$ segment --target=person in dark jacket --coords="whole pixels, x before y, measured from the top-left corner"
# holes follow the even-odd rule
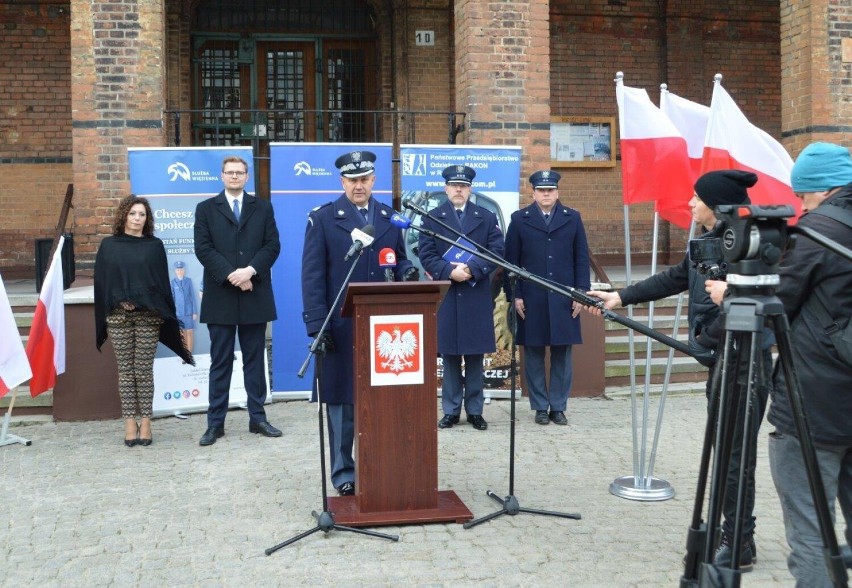
[[[194,361],[181,336],[169,283],[167,259],[163,241],[153,236],[154,222],[148,200],[131,195],[120,202],[116,212],[112,235],[103,239],[97,252],[94,271],[94,300],[96,327],[96,344],[99,351],[107,338],[111,339],[116,356],[119,380],[118,384],[125,427],[124,444],[130,448],[136,445],[149,446],[152,442],[151,420],[154,390],[153,363],[158,340],[187,362],[194,365]]]
[[[590,295],[603,299],[607,309],[661,299],[685,291],[689,292],[688,313],[689,332],[688,341],[689,349],[703,365],[712,368],[717,358],[717,349],[723,332],[721,310],[705,289],[705,279],[690,262],[688,254],[680,263],[664,271],[616,292],[589,291]],[[695,183],[695,193],[690,202],[693,218],[702,228],[701,240],[721,236],[722,227],[718,224],[713,208],[723,204],[744,204],[749,202],[747,188],[756,184],[757,176],[753,173],[734,170],[719,170],[704,174]],[[756,519],[752,516],[755,497],[756,442],[759,426],[766,408],[771,378],[771,337],[764,337],[762,343],[762,365],[764,370],[760,385],[755,388],[757,402],[752,411],[752,423],[748,466],[746,470],[746,503],[743,509],[743,535],[740,565],[742,571],[749,571],[757,557],[753,536]],[[742,446],[742,419],[739,419],[735,429],[726,481],[721,542],[714,556],[714,561],[718,566],[731,567],[731,547],[736,517],[736,504]],[[736,383],[745,387],[748,370],[747,361],[739,363],[730,373],[736,374]],[[746,395],[742,393],[740,411],[744,410]],[[707,391],[709,399],[711,380],[708,376]],[[600,309],[590,308],[590,312],[600,315]],[[748,350],[741,350],[741,355],[748,358]]]
[[[396,281],[417,281],[420,273],[407,258],[402,231],[390,223],[394,210],[371,197],[375,179],[375,154],[368,151],[354,151],[339,156],[334,165],[339,168],[344,195],[310,212],[304,240],[301,279],[303,306],[303,318],[308,336],[315,337],[329,312],[353,262],[356,266],[349,282],[377,282],[386,280],[384,270],[379,264],[378,252],[387,247],[395,251],[397,263],[394,272]],[[354,439],[353,334],[352,318],[340,316],[339,309],[335,308],[325,336],[322,370],[322,402],[326,404],[331,481],[341,496],[355,495],[355,462],[352,454]],[[344,259],[353,243],[352,230],[374,226],[374,239],[355,260]],[[316,390],[313,390],[313,401],[317,400]]]
[[[482,414],[484,403],[483,355],[496,349],[493,315],[494,307],[490,287],[490,273],[496,268],[479,257],[466,255],[461,251],[456,252],[464,261],[456,261],[454,256],[448,255],[449,246],[442,240],[420,233],[419,238],[419,257],[425,271],[435,280],[451,280],[452,284],[438,311],[438,350],[443,362],[442,406],[444,415],[437,425],[441,428],[449,428],[458,423],[463,403],[467,414],[467,420],[476,430],[486,430],[488,425]],[[439,219],[445,224],[452,223],[471,240],[485,247],[495,255],[502,256],[504,247],[503,236],[494,213],[470,202],[471,188],[476,172],[468,166],[454,165],[442,170],[448,200],[423,218],[423,227],[456,241],[457,236],[440,225],[432,218]],[[461,369],[464,360],[464,375]]]
[[[224,423],[227,411],[234,356],[235,337],[239,336],[249,419],[249,431],[268,437],[280,437],[283,433],[268,422],[263,406],[268,390],[264,362],[266,325],[277,318],[271,281],[271,268],[280,253],[279,236],[271,204],[244,191],[248,178],[248,163],[236,155],[223,159],[221,176],[226,188],[216,196],[200,202],[196,207],[194,233],[195,254],[204,268],[200,320],[209,327],[211,362],[209,380],[209,401],[207,429],[198,443],[203,446],[211,445],[224,435]]]
[[[822,326],[816,310],[821,301],[830,316],[841,329],[847,325],[852,315],[852,263],[809,239],[799,235],[795,246],[788,249],[782,258],[779,270],[780,282],[777,292],[791,325],[792,361],[796,367],[806,415],[833,521],[835,504],[839,503],[846,525],[845,542],[852,546],[852,366],[842,358]],[[788,397],[788,384],[780,367],[776,364],[772,401],[767,420],[776,427],[769,437],[770,468],[783,511],[787,539],[791,552],[788,558],[788,567],[799,588],[819,588],[832,586],[827,571],[819,527]],[[844,211],[847,219],[852,219],[852,158],[847,148],[827,143],[814,143],[805,148],[798,157],[791,172],[793,189],[802,200],[805,213],[799,220],[800,226],[809,228],[848,248],[852,248],[852,229],[841,222],[815,212],[829,207]]]
[[[531,408],[535,413],[535,422],[542,425],[553,422],[562,426],[568,424],[565,412],[572,382],[572,345],[582,343],[579,315],[583,306],[567,298],[529,282],[519,281],[513,293],[506,282],[506,299],[513,302],[518,317],[516,342],[524,347],[524,377]],[[532,186],[534,203],[512,214],[506,237],[506,260],[546,279],[585,291],[590,288],[589,254],[585,231],[579,212],[565,206],[559,201],[558,186],[560,176],[557,172],[546,170],[533,173],[528,180]],[[549,391],[545,384],[545,349],[550,346],[550,366]]]

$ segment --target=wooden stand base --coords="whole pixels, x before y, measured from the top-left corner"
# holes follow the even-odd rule
[[[421,524],[449,522],[463,523],[473,518],[473,515],[453,490],[438,491],[438,508],[407,511],[391,511],[371,513],[362,513],[358,511],[357,496],[328,497],[328,507],[332,514],[336,524],[353,527]]]

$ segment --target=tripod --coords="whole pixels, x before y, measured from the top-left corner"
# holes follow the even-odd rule
[[[511,375],[509,456],[509,493],[505,498],[501,498],[489,489],[485,494],[501,505],[501,509],[485,516],[464,523],[463,528],[468,529],[503,515],[516,515],[521,512],[579,520],[582,515],[533,509],[521,507],[514,493],[516,405],[516,335],[517,313],[513,301],[510,301],[510,327],[512,334],[510,367]],[[513,272],[509,272],[508,277],[513,300],[518,275]]]
[[[731,275],[727,277],[732,295],[724,304],[725,338],[722,360],[715,367],[712,377],[709,409],[692,522],[688,534],[684,573],[680,582],[681,587],[696,586],[710,586],[739,587],[741,574],[740,564],[744,503],[746,487],[746,470],[752,447],[753,408],[755,400],[755,385],[764,384],[765,370],[756,356],[762,330],[767,326],[775,336],[779,352],[778,360],[787,382],[793,417],[822,536],[830,576],[837,587],[847,586],[847,575],[829,512],[823,485],[803,408],[803,403],[792,355],[789,324],[781,302],[774,294],[774,287],[778,282],[778,275]],[[741,460],[737,488],[736,513],[731,551],[732,556],[730,569],[713,564],[713,557],[734,433],[738,422],[742,423]],[[728,390],[729,380],[737,380],[738,372],[731,379],[733,353],[740,353],[748,348],[746,397],[742,399],[742,386],[737,382]],[[710,486],[707,522],[702,521],[701,514],[712,446],[714,463]],[[744,269],[754,265],[743,262]]]
[[[338,312],[340,299],[345,291],[360,257],[360,253],[354,259],[330,309],[320,329],[317,333],[310,347],[309,353],[298,373],[299,378],[304,377],[312,357],[316,358],[315,364],[314,385],[316,392],[318,423],[322,502],[322,511],[318,513],[315,509],[311,514],[317,522],[316,526],[265,550],[267,556],[318,531],[328,533],[333,530],[351,532],[386,539],[397,542],[400,536],[380,533],[336,524],[332,513],[328,508],[328,501],[325,456],[325,432],[323,420],[322,383],[322,360],[325,354],[330,351],[325,337],[333,313]]]

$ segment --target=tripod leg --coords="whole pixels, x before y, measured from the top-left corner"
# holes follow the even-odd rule
[[[399,540],[399,536],[395,535],[385,534],[365,529],[354,528],[335,524],[333,527],[335,530],[351,532],[370,536],[380,538],[387,539],[395,542]]]
[[[288,539],[272,547],[266,549],[264,553],[268,556],[280,549],[298,541],[305,537],[310,535],[321,530],[321,527],[317,526],[313,528]]]

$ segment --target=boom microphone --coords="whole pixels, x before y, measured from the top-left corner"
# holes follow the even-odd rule
[[[403,229],[407,229],[412,225],[412,221],[406,217],[398,213],[394,213],[390,219],[391,224],[396,227]]]
[[[375,233],[375,229],[373,225],[369,224],[363,228],[363,230],[356,228],[352,230],[351,235],[353,242],[344,259],[344,261],[348,261],[353,255],[360,253],[363,248],[370,245],[374,241],[373,236]]]
[[[393,282],[394,280],[393,268],[396,267],[396,256],[395,252],[392,248],[386,247],[379,252],[379,266],[385,268],[385,282]]]

